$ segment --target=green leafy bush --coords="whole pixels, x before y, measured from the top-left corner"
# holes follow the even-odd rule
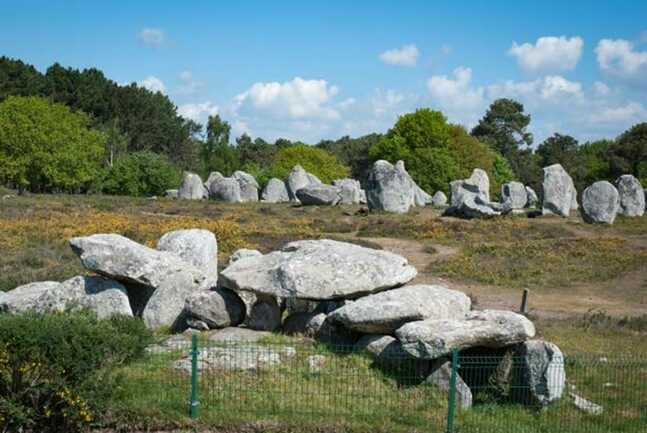
[[[61,431],[77,431],[94,420],[102,397],[113,388],[107,379],[106,371],[140,357],[152,337],[141,321],[137,319],[116,316],[106,320],[99,320],[94,313],[83,311],[46,315],[31,313],[19,315],[0,315],[0,425],[7,431],[20,431],[27,430],[48,432]]]
[[[104,193],[116,195],[143,196],[158,195],[163,194],[166,189],[177,188],[181,181],[181,171],[171,163],[165,156],[147,151],[143,151],[121,156],[114,162],[112,167],[107,168],[102,183],[101,188]]]
[[[285,179],[295,165],[300,165],[307,171],[315,175],[325,183],[330,183],[335,179],[347,177],[350,173],[350,168],[340,163],[335,156],[323,149],[301,143],[280,149],[275,156],[270,171],[270,177],[276,177],[280,179]]]

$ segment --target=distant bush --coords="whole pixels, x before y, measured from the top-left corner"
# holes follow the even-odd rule
[[[143,151],[120,156],[116,160],[112,167],[107,168],[100,187],[105,194],[139,196],[162,195],[165,190],[178,187],[181,181],[181,171],[171,163],[165,156],[147,151]]]
[[[0,426],[6,431],[74,432],[93,421],[101,397],[113,388],[107,379],[106,371],[141,356],[152,336],[140,320],[126,317],[115,317],[101,321],[91,312],[82,312],[47,315],[28,313],[21,315],[0,315]]]
[[[280,149],[275,155],[270,172],[271,177],[276,177],[280,179],[285,179],[295,165],[300,165],[307,171],[315,175],[325,183],[330,183],[335,179],[348,177],[350,173],[350,168],[342,164],[334,155],[323,149],[301,143]]]

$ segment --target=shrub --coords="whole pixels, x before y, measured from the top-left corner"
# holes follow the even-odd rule
[[[272,177],[276,177],[280,179],[285,179],[295,165],[300,165],[307,171],[315,175],[325,183],[330,183],[335,179],[347,177],[350,172],[350,168],[340,163],[335,156],[323,149],[301,143],[280,149],[275,156],[270,171]]]
[[[148,151],[142,151],[120,156],[113,165],[106,170],[102,184],[102,189],[106,194],[139,196],[162,195],[166,189],[177,188],[181,181],[181,173],[165,156]]]
[[[0,424],[8,431],[32,430],[37,431],[76,431],[93,420],[101,400],[100,396],[113,388],[106,380],[105,372],[140,356],[151,339],[150,333],[139,319],[116,316],[106,320],[99,320],[94,313],[83,311],[74,313],[48,314],[27,313],[20,315],[0,315]]]

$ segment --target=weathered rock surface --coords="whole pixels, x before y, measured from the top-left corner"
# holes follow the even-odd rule
[[[210,192],[211,186],[213,183],[225,178],[221,173],[216,171],[217,172],[211,172],[208,177],[204,184],[206,189]]]
[[[258,294],[244,290],[240,290],[235,292],[244,303],[244,316],[243,325],[251,329],[255,330],[272,331],[280,327],[281,323],[281,311],[278,303],[276,297],[270,295]]]
[[[438,191],[433,195],[432,200],[432,204],[435,206],[442,207],[447,205],[448,203],[448,199],[446,195],[443,191]]]
[[[411,355],[408,352],[404,351],[399,341],[395,337],[388,335],[371,334],[362,336],[355,346],[356,351],[366,351],[376,360],[384,362],[396,362],[405,359],[412,359]]]
[[[544,173],[543,188],[543,199],[542,212],[544,215],[549,214],[555,214],[568,217],[573,206],[577,207],[577,193],[572,179],[559,163],[543,168]]]
[[[433,200],[432,196],[427,193],[414,182],[414,204],[419,207],[423,207],[429,204],[432,204]]]
[[[513,181],[502,185],[501,190],[501,200],[504,202],[509,202],[512,209],[522,209],[527,206],[528,198],[528,194],[526,188],[521,182]]]
[[[618,190],[620,198],[620,214],[629,217],[636,217],[643,216],[645,212],[645,192],[639,180],[632,175],[622,175],[616,180],[615,184]]]
[[[239,182],[235,179],[222,177],[213,181],[210,185],[209,190],[209,197],[215,200],[230,203],[238,203],[242,202],[241,191]]]
[[[238,182],[240,189],[240,196],[242,202],[257,202],[259,198],[259,190],[260,188],[255,178],[250,174],[243,171],[238,170],[233,173],[232,178]]]
[[[222,328],[239,325],[243,321],[245,314],[245,305],[241,299],[233,292],[227,289],[222,288],[218,288],[214,290],[204,290],[191,293],[187,298],[185,302],[185,310],[189,319],[195,319],[205,323],[209,329],[213,329]]]
[[[437,386],[440,389],[449,393],[451,373],[452,370],[450,361],[446,359],[441,359],[434,362],[432,366],[430,375],[426,378],[425,383]],[[456,392],[455,397],[459,408],[463,409],[467,409],[471,408],[473,400],[472,392],[469,387],[457,373],[456,380]]]
[[[183,311],[185,299],[190,293],[199,289],[206,279],[204,273],[173,254],[152,249],[117,234],[98,234],[90,236],[70,239],[70,245],[85,267],[107,277],[123,282],[153,288],[154,290],[143,311],[142,315],[147,326],[154,329],[164,326],[175,326]]]
[[[208,230],[200,229],[186,229],[173,231],[164,234],[158,241],[157,246],[158,251],[165,251],[176,255],[183,260],[201,270],[214,286],[218,277],[217,259],[218,249],[217,240],[214,234]]]
[[[242,248],[237,250],[229,257],[228,264],[229,265],[233,263],[242,258],[249,257],[257,257],[262,256],[262,254],[259,250]]]
[[[406,213],[415,204],[414,189],[414,185],[411,178],[404,168],[400,160],[395,166],[384,160],[379,160],[374,163],[368,177],[366,194],[369,208],[387,211],[397,213]]]
[[[472,347],[479,347],[498,348],[522,342],[535,336],[535,325],[522,315],[508,311],[490,310],[469,312],[465,319],[443,319],[439,320],[431,319],[407,323],[396,331],[396,337],[400,340],[405,351],[416,357],[426,359],[436,359],[448,355],[454,349],[464,349]]]
[[[618,191],[612,184],[606,181],[598,181],[585,189],[582,196],[582,205],[584,217],[587,222],[613,224],[620,206],[620,200]]]
[[[327,317],[325,313],[313,312],[298,312],[290,315],[283,321],[283,332],[288,335],[302,335],[311,338],[317,338],[324,325]]]
[[[359,181],[352,179],[346,178],[344,179],[338,179],[333,181],[333,186],[339,188],[339,204],[345,205],[360,204],[362,197],[361,191],[362,191]]]
[[[592,402],[572,392],[571,391],[570,395],[573,400],[574,406],[578,409],[588,414],[597,416],[603,414],[604,410],[602,406]]]
[[[185,199],[203,199],[208,197],[208,192],[205,187],[199,175],[194,173],[186,172],[184,174],[182,183],[178,191],[178,197]]]
[[[296,165],[292,170],[288,176],[287,182],[286,182],[289,195],[291,200],[298,200],[296,195],[297,191],[304,187],[320,185],[322,183],[316,176],[312,175],[304,170],[300,165]]]
[[[260,341],[262,339],[272,336],[272,333],[268,331],[262,331],[236,327],[228,327],[217,331],[211,331],[208,338],[210,342],[221,343],[252,343]]]
[[[411,285],[370,295],[357,300],[332,312],[330,318],[343,324],[346,328],[363,333],[374,334],[390,334],[408,322],[417,321],[431,318],[436,319],[463,319],[471,309],[471,302],[469,297],[461,292],[434,285]]]
[[[533,208],[537,206],[539,202],[539,199],[537,194],[534,189],[528,186],[525,187],[527,198],[527,202],[526,207],[531,208]]]
[[[179,196],[179,190],[177,189],[168,189],[170,190],[166,190],[164,196],[168,198],[178,198]]]
[[[61,283],[52,281],[36,282],[18,287],[4,294],[0,299],[0,312],[17,313],[28,311],[43,313],[61,312],[67,309],[80,307],[87,308],[95,312],[99,318],[105,318],[114,315],[123,315],[132,316],[132,312],[125,288],[118,282],[100,277],[77,276]]]
[[[197,367],[198,371],[218,370],[237,371],[257,370],[264,369],[279,365],[297,354],[295,348],[290,346],[277,348],[248,343],[243,345],[228,345],[225,347],[208,347],[200,350],[197,359]],[[186,357],[177,361],[173,364],[174,368],[186,371],[187,373],[191,373],[191,357]]]
[[[309,186],[301,188],[296,192],[297,199],[304,205],[334,205],[338,204],[341,198],[340,195],[340,188],[334,186],[321,184],[323,185]]]
[[[371,249],[348,243],[329,240],[306,240],[289,243],[282,250],[258,257],[246,257],[235,262],[221,272],[222,285],[234,290],[246,290],[279,298],[292,298],[319,300],[354,298],[402,285],[414,278],[418,272],[403,257],[389,252]]]
[[[271,178],[266,185],[262,192],[261,198],[263,202],[274,203],[279,203],[288,202],[290,199],[287,188],[285,184],[282,180],[275,178]]]
[[[483,170],[478,168],[473,170],[471,176],[467,179],[454,181],[450,182],[451,196],[451,207],[460,207],[465,200],[469,198],[475,199],[477,196],[486,202],[490,202],[490,196],[489,192],[490,184],[488,174]]]
[[[515,359],[520,365],[514,369],[514,378],[513,397],[515,401],[536,406],[545,406],[561,398],[565,388],[566,377],[563,354],[557,346],[551,343],[539,340],[531,340],[519,344],[514,351]]]

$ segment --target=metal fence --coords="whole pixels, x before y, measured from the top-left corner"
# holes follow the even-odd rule
[[[555,360],[541,371],[531,371],[535,365],[508,352],[456,353],[444,363],[412,359],[393,347],[386,347],[378,358],[348,346],[334,346],[309,342],[276,341],[254,342],[201,340],[194,336],[192,341],[179,339],[151,348],[145,359],[129,367],[126,373],[131,393],[122,395],[131,409],[162,417],[191,418],[204,425],[236,425],[265,422],[297,426],[304,430],[327,426],[343,431],[490,432],[647,432],[647,360],[613,359],[582,355]]]

